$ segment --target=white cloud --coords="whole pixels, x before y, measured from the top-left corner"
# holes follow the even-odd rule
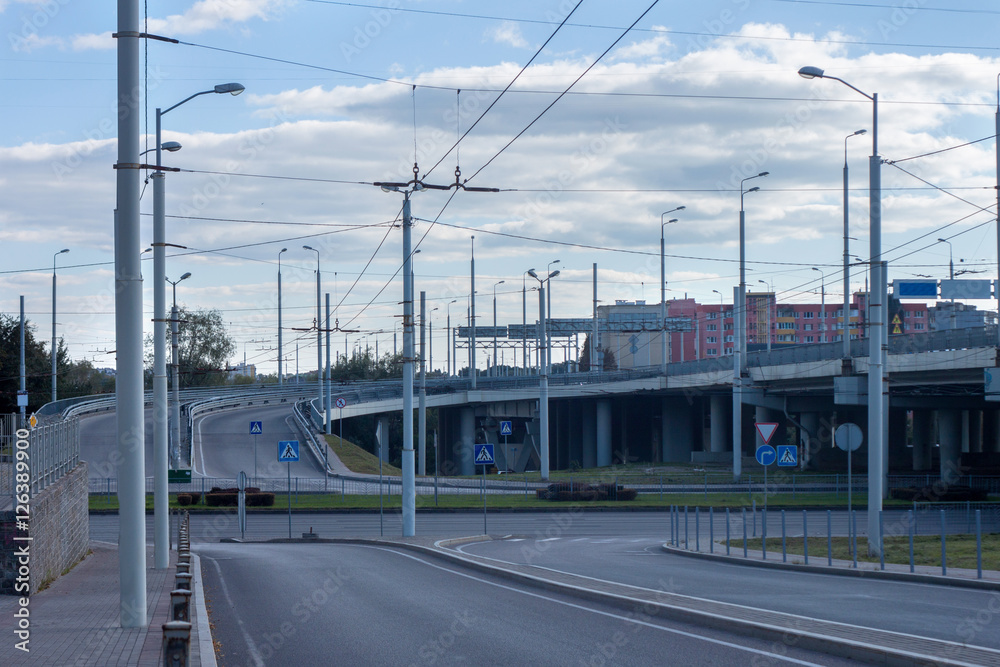
[[[499,26],[487,32],[487,36],[496,43],[507,44],[515,48],[523,49],[528,48],[529,44],[524,38],[521,32],[519,24],[512,21],[503,21]]]

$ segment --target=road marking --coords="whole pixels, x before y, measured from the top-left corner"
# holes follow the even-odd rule
[[[264,667],[265,664],[256,646],[245,627],[238,610],[231,597],[217,561],[209,556],[202,556],[211,561],[216,569],[223,592],[230,607],[230,611],[236,619],[239,629],[247,645],[252,660],[257,667]]]
[[[548,538],[536,540],[536,542],[546,542],[553,541],[561,539],[562,538],[556,537],[551,537],[553,538]]]
[[[820,663],[812,663],[733,643],[644,621],[624,615],[603,611],[540,594],[487,580],[477,576],[461,572],[429,562],[417,556],[382,547],[371,547],[367,545],[350,545],[385,551],[420,562],[428,566],[462,577],[512,592],[547,601],[575,609],[637,625],[681,636],[752,653],[785,662],[810,667],[821,667]]]

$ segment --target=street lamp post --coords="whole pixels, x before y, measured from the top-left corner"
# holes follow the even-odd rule
[[[470,334],[469,361],[470,385],[473,390],[475,390],[477,381],[476,372],[476,315],[475,311],[476,301],[475,274],[474,240],[476,236],[471,235],[470,276],[470,303],[469,320]]]
[[[439,310],[439,306],[429,310],[428,315],[428,327],[427,325],[428,333],[428,372],[433,373],[433,312]]]
[[[844,288],[844,306],[842,324],[843,351],[844,367],[847,368],[851,358],[850,333],[850,289],[849,266],[850,251],[849,246],[849,198],[848,139],[868,133],[866,129],[860,129],[849,135],[845,136],[844,143],[844,151],[845,159],[843,171],[844,247],[844,274],[843,278]]]
[[[946,243],[949,247],[949,279],[952,280],[954,279],[953,248],[951,242],[946,239],[942,238],[938,238],[937,241],[941,243]]]
[[[661,371],[665,377],[667,370],[667,357],[668,351],[666,327],[665,321],[667,316],[665,291],[666,287],[665,268],[665,238],[664,231],[665,225],[677,222],[676,218],[664,222],[664,217],[668,214],[677,211],[684,210],[686,206],[680,206],[661,214],[660,264],[661,274],[660,286],[661,296],[660,320],[661,340]]]
[[[491,375],[499,376],[499,368],[497,362],[497,352],[498,348],[497,337],[497,309],[496,288],[497,286],[505,283],[505,280],[500,280],[493,285],[493,362],[492,364],[494,371]]]
[[[278,380],[279,386],[283,385],[283,378],[282,335],[282,300],[281,277],[281,254],[287,252],[288,248],[282,248],[278,254],[278,272],[277,276],[278,296],[277,302],[278,316]]]
[[[171,416],[173,437],[174,459],[176,465],[180,466],[180,431],[179,408],[179,370],[178,353],[179,343],[178,339],[179,333],[179,313],[176,298],[176,284],[191,277],[191,272],[186,272],[176,281],[171,281],[165,277],[165,282],[172,284],[173,306],[171,312],[172,356],[173,378],[172,376],[173,393],[171,409]]]
[[[54,403],[57,399],[57,354],[56,323],[56,258],[61,254],[68,253],[70,249],[63,249],[53,254],[52,294],[52,327],[51,358],[51,399]]]
[[[528,352],[526,330],[526,294],[525,277],[535,269],[530,269],[522,274],[522,365],[524,370],[524,374],[528,375]]]
[[[320,252],[316,249],[307,245],[302,245],[303,249],[307,249],[316,253],[317,257],[316,282],[316,320],[317,342],[317,360],[318,402],[318,411],[326,421],[328,417],[325,411],[324,404],[323,363],[322,330],[321,289]]]
[[[827,342],[828,337],[826,333],[828,329],[827,325],[827,317],[825,307],[825,273],[820,269],[816,267],[812,267],[813,270],[821,273],[821,321],[820,325],[821,329],[821,342]]]
[[[739,238],[740,280],[737,294],[738,298],[734,304],[734,322],[736,330],[736,340],[734,346],[733,414],[733,476],[736,481],[741,476],[742,462],[742,378],[744,370],[746,351],[746,287],[745,264],[745,223],[744,194],[759,191],[757,186],[744,191],[744,183],[748,180],[766,176],[770,173],[765,171],[741,180],[740,184],[741,200],[739,216]]]
[[[883,331],[887,324],[882,318],[883,306],[887,299],[885,273],[882,269],[881,248],[881,181],[880,176],[881,158],[878,152],[878,93],[869,95],[840,78],[828,75],[819,67],[805,66],[797,72],[805,79],[824,78],[836,80],[872,101],[872,154],[869,159],[870,231],[870,261],[872,280],[872,291],[869,295],[869,311],[872,316],[869,323],[868,426],[869,439],[868,512],[868,526],[877,526],[885,488],[884,477],[883,452],[887,449],[883,427],[883,396],[887,396],[887,388],[883,372]],[[876,554],[882,553],[882,539],[878,531],[871,530],[868,538],[869,552]]]
[[[153,180],[154,218],[153,222],[154,302],[154,375],[153,379],[154,401],[154,502],[155,528],[154,533],[155,567],[162,570],[168,566],[169,554],[169,518],[165,503],[161,512],[157,514],[156,488],[161,486],[166,490],[167,429],[166,364],[165,247],[165,188],[162,158],[161,120],[164,115],[198,96],[209,94],[240,94],[245,87],[238,83],[217,84],[213,89],[198,92],[163,110],[157,108],[155,112],[155,146],[156,166]],[[180,149],[180,144],[166,148],[171,152]],[[164,490],[162,502],[166,503],[167,499]]]
[[[548,347],[546,329],[546,308],[545,287],[551,277],[558,274],[558,271],[548,275],[545,279],[540,278],[532,268],[527,273],[539,282],[539,382],[539,419],[540,439],[539,448],[541,480],[547,481],[549,477],[549,441],[548,388]]]
[[[450,305],[456,303],[458,299],[453,299],[446,305],[447,325],[447,333],[446,337],[447,353],[447,357],[446,374],[449,376],[453,375],[453,370],[452,366],[453,360],[452,352],[453,348],[453,335],[450,324]]]

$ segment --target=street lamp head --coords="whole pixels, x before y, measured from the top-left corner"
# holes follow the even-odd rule
[[[824,77],[824,71],[820,68],[812,66],[806,66],[798,69],[798,74],[805,79],[822,78]]]
[[[505,280],[500,280],[502,281],[498,281],[495,285],[505,284]]]
[[[761,177],[765,177],[769,175],[769,172],[767,171],[763,171],[765,172],[761,172],[756,176]]]
[[[318,250],[308,245],[302,245],[303,249],[306,249],[312,251],[319,252]]]
[[[938,238],[937,241],[939,242],[948,243],[950,242],[943,238]]]
[[[214,92],[218,94],[229,93],[234,96],[238,95],[244,91],[245,87],[239,83],[226,83],[214,86]]]
[[[179,278],[178,282],[180,282],[187,279],[191,277],[192,274],[190,272],[186,272]]]
[[[685,210],[686,208],[687,207],[683,205],[678,207],[674,210],[680,211],[678,210]]]
[[[812,267],[812,270],[821,272],[822,274],[822,271],[816,267]]]
[[[675,217],[674,219],[668,220],[667,223],[668,224],[674,223],[679,221]]]
[[[173,141],[169,141],[167,142],[163,142],[160,146],[161,150],[169,152],[176,152],[180,150],[182,146],[179,142]]]
[[[528,269],[527,274],[536,279],[538,279],[537,273],[536,273],[535,269]]]
[[[550,279],[556,277],[560,274],[560,273],[559,269],[548,274],[548,278]]]
[[[867,133],[867,129],[860,129],[856,131],[855,131],[852,136],[861,135],[863,135]]]
[[[761,188],[757,187],[752,187],[745,192],[749,193],[756,192]]]
[[[286,248],[282,248],[279,252],[279,256],[282,253],[287,252],[288,249]]]
[[[68,253],[70,250],[67,248],[59,251],[55,254],[61,254]]]

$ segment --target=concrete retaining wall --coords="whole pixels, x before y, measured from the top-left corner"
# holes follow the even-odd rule
[[[18,531],[14,510],[0,512],[0,594],[24,594],[14,588],[18,576],[19,558],[17,552],[27,544],[29,549],[30,593],[36,593],[43,583],[50,582],[83,558],[87,554],[89,539],[88,485],[87,463],[81,462],[72,471],[31,499],[28,535],[33,539],[29,542],[13,540],[15,536],[24,535],[24,531]]]

